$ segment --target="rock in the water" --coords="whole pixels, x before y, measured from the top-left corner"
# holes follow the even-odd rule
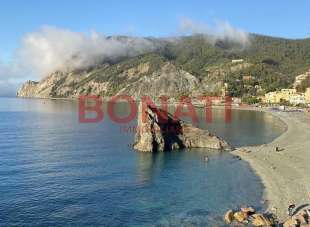
[[[225,215],[224,218],[226,224],[231,224],[232,223],[234,219],[234,215],[233,210],[228,210]]]
[[[253,218],[252,221],[253,226],[265,226],[267,227],[272,225],[271,221],[269,220],[270,219],[261,214],[253,214],[252,217]]]
[[[156,152],[169,151],[186,148],[206,148],[220,150],[231,150],[231,147],[225,141],[205,130],[199,129],[176,118],[166,111],[146,104],[144,110],[141,102],[139,107],[137,131],[134,145],[134,149],[144,152]]]

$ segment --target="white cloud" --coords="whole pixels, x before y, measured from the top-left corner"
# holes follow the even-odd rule
[[[212,25],[206,23],[196,22],[188,18],[182,18],[180,22],[179,28],[182,33],[189,34],[202,34],[206,35],[208,41],[212,43],[214,43],[218,40],[228,40],[239,44],[243,47],[246,47],[250,45],[250,41],[249,34],[245,31],[241,29],[234,27],[229,23],[227,22],[219,21]]]
[[[56,70],[68,70],[91,66],[98,64],[105,60],[115,60],[116,58],[128,56],[135,56],[155,49],[156,48],[150,40],[142,38],[107,37],[101,34],[94,32],[90,34],[79,33],[64,29],[46,26],[37,31],[28,34],[23,38],[21,46],[17,53],[18,60],[22,65],[23,68],[29,69],[34,73],[44,76]]]
[[[6,93],[11,90],[16,89],[16,85],[20,85],[22,81],[33,79],[37,80],[57,70],[72,70],[96,65],[101,63],[106,60],[115,60],[120,57],[135,56],[145,53],[154,51],[159,47],[154,42],[147,38],[129,37],[108,37],[93,31],[89,34],[76,32],[66,29],[48,26],[44,26],[36,31],[27,34],[22,38],[20,46],[14,53],[14,59],[9,63],[2,63],[0,57],[0,89]],[[240,29],[234,27],[227,22],[219,22],[212,26],[202,23],[198,23],[184,17],[180,24],[180,29],[183,33],[190,34],[205,34],[208,41],[215,43],[218,39],[229,40],[241,44],[243,48],[251,44],[248,33]],[[175,38],[165,40],[173,41],[178,40]]]
[[[145,38],[131,37],[107,37],[96,32],[92,32],[88,34],[81,33],[55,27],[45,26],[37,31],[27,34],[23,37],[19,48],[15,51],[13,61],[4,63],[0,60],[0,96],[5,89],[5,94],[10,90],[16,89],[16,84],[21,84],[21,82],[29,79],[36,80],[40,79],[57,70],[70,70],[89,67],[100,63],[105,60],[115,60],[120,57],[135,56],[155,50],[157,48],[151,40]]]

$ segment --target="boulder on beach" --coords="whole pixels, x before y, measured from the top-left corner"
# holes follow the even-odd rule
[[[303,226],[305,227],[310,225],[310,221],[309,212],[308,210],[304,210],[300,211],[296,214],[291,217],[284,222],[283,226],[286,227],[290,227]]]
[[[234,219],[240,223],[242,223],[246,221],[247,221],[248,216],[247,213],[240,211],[238,213],[237,211],[234,215]]]
[[[233,222],[234,218],[234,214],[233,210],[228,210],[225,215],[224,218],[225,223],[227,224],[231,224]]]
[[[134,145],[134,149],[144,152],[156,152],[169,151],[187,148],[207,148],[217,150],[225,150],[230,151],[232,148],[228,143],[206,130],[200,129],[184,122],[162,109],[156,108],[150,105],[145,105],[145,109],[141,102],[138,111],[138,122]]]
[[[284,222],[283,227],[296,227],[298,224],[297,220],[292,217],[289,218],[289,219]]]
[[[241,210],[243,212],[247,214],[247,215],[251,215],[255,213],[255,209],[252,207],[242,207]]]
[[[269,218],[261,214],[253,214],[252,217],[252,222],[253,226],[265,226],[267,227],[272,225],[272,224]]]

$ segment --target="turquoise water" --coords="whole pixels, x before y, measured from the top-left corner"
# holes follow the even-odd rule
[[[227,153],[220,154],[203,149],[159,154],[147,154],[134,152],[130,146],[133,140],[133,134],[120,132],[120,126],[110,121],[106,116],[103,122],[96,124],[79,124],[77,115],[75,102],[63,101],[15,99],[0,98],[0,226],[190,226],[202,226],[223,225],[221,215],[228,209],[247,204],[261,209],[262,183],[245,162],[236,159]],[[222,136],[235,146],[270,142],[283,131],[277,119],[263,113],[234,111],[232,123],[228,125],[223,123],[221,111],[216,111],[213,123],[206,126],[212,131]],[[126,107],[120,105],[119,112],[126,112]],[[204,162],[204,157],[207,153],[210,159],[208,163]]]

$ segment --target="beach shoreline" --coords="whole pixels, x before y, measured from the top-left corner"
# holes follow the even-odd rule
[[[291,204],[296,204],[297,207],[309,206],[310,200],[310,167],[309,163],[310,157],[310,116],[306,116],[304,112],[285,112],[262,109],[261,111],[271,114],[277,117],[287,125],[286,131],[273,141],[267,144],[237,148],[232,154],[240,157],[245,161],[249,163],[252,168],[260,178],[264,186],[264,199],[267,203],[267,212],[273,213],[278,217],[280,221],[284,221],[287,217],[287,207]],[[280,151],[275,151],[277,146]],[[250,151],[249,153],[244,151]]]

